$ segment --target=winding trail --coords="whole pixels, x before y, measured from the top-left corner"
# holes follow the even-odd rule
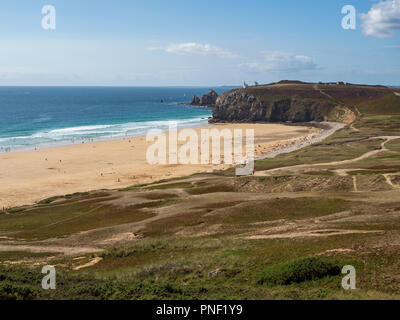
[[[350,126],[351,129],[356,132],[360,132],[360,130],[354,127],[354,126],[353,122]]]
[[[317,84],[316,84],[313,86],[314,90],[318,91],[323,95],[329,98],[329,99],[333,99],[334,98],[330,95],[326,93],[319,88]]]
[[[255,172],[254,176],[268,176],[273,173],[279,171],[284,170],[297,169],[314,167],[327,166],[336,166],[349,164],[368,158],[380,153],[389,150],[385,146],[386,143],[392,140],[396,139],[400,139],[400,136],[380,136],[374,137],[369,139],[385,139],[385,141],[381,143],[381,148],[377,150],[370,151],[356,158],[346,160],[329,162],[325,163],[309,164],[304,164],[277,168],[261,171]]]
[[[353,180],[354,192],[358,192],[357,183],[357,177],[355,176],[353,176]]]
[[[391,186],[396,189],[400,189],[400,186],[395,184],[394,185],[390,177],[392,175],[390,174],[383,174],[384,178],[385,178],[387,183]]]
[[[101,257],[95,257],[95,258],[88,262],[88,263],[78,266],[72,269],[75,270],[79,270],[85,268],[90,267],[96,264],[102,260],[104,259]]]

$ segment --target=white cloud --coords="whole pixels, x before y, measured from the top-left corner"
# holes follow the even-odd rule
[[[209,44],[200,44],[193,42],[187,42],[189,43],[184,43],[170,44],[166,47],[149,48],[149,50],[162,50],[169,53],[184,55],[188,54],[205,55],[211,55],[220,57],[225,58],[237,58],[237,55],[227,50],[222,49],[218,47],[212,46]]]
[[[307,70],[312,70],[317,68],[317,66],[310,57],[302,55],[298,55],[286,52],[276,51],[269,51],[264,53],[264,60],[257,62],[253,62],[247,63],[240,65],[241,68],[251,72],[295,72]]]
[[[368,13],[360,15],[363,22],[362,27],[364,35],[380,38],[386,38],[395,36],[393,30],[400,30],[400,0],[386,0],[373,5]]]

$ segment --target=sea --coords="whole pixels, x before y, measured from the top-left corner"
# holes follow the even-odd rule
[[[219,95],[232,87],[205,88],[195,87],[0,87],[0,152],[10,152],[37,149],[51,146],[77,144],[93,141],[118,139],[126,137],[143,136],[151,129],[167,130],[169,121],[176,121],[180,128],[206,125],[213,112],[208,108],[195,107],[188,105],[194,95],[201,96],[213,88]]]

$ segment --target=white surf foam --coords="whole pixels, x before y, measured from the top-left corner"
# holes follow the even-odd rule
[[[51,146],[72,144],[93,141],[113,139],[146,135],[148,130],[153,129],[160,129],[164,131],[168,129],[170,121],[176,122],[179,128],[189,127],[201,125],[206,125],[208,122],[206,117],[196,117],[194,118],[171,120],[158,120],[142,122],[132,122],[116,124],[105,124],[58,128],[44,131],[40,131],[28,136],[20,136],[0,138],[0,152],[26,150]]]

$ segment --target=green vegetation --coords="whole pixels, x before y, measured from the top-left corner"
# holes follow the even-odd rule
[[[319,279],[329,276],[339,275],[341,271],[340,265],[336,262],[327,261],[319,258],[303,258],[275,265],[270,267],[263,271],[258,282],[259,284],[276,285],[288,285],[294,283],[301,283],[301,282]]]
[[[32,289],[30,287],[26,286],[15,285],[15,284],[8,282],[1,282],[0,285],[0,300],[26,300],[33,299],[36,295]]]
[[[298,198],[294,199],[288,198],[277,198],[269,200],[246,202],[239,206],[237,206],[226,212],[214,215],[209,218],[211,220],[215,223],[242,224],[266,221],[271,221],[281,219],[286,219],[290,220],[295,219],[303,219],[311,217],[318,217],[343,211],[354,205],[353,203],[340,199],[318,198]]]
[[[177,183],[172,183],[162,184],[151,186],[145,187],[146,189],[151,190],[167,189],[182,188],[192,188],[193,186],[193,184],[188,182],[179,182]]]
[[[396,152],[400,152],[400,139],[398,140],[393,140],[389,142],[386,144],[386,148],[392,151]]]
[[[325,140],[312,146],[301,149],[295,152],[282,154],[272,159],[268,159],[256,161],[256,170],[265,170],[277,168],[285,166],[290,166],[304,164],[326,163],[333,161],[339,161],[351,159],[361,156],[367,152],[379,149],[380,145],[383,141],[378,139],[372,140],[368,140],[366,135],[356,139],[352,136],[348,136],[348,129],[343,129]]]
[[[102,261],[90,268],[75,272],[57,266],[57,290],[44,291],[40,287],[42,275],[39,268],[29,268],[0,266],[0,276],[1,282],[14,284],[9,292],[17,293],[20,287],[26,287],[32,293],[30,298],[39,299],[224,299],[302,299],[367,298],[377,299],[384,298],[399,298],[394,274],[399,256],[398,252],[382,252],[378,255],[373,251],[366,251],[361,248],[352,255],[336,254],[334,258],[311,257],[339,247],[350,247],[355,243],[366,245],[386,240],[385,236],[380,235],[374,239],[367,235],[349,235],[316,239],[270,240],[244,240],[227,237],[183,238],[160,238],[156,240],[149,239],[124,245],[104,253]],[[355,265],[357,272],[357,291],[347,292],[341,288],[341,277],[336,275],[336,270],[347,264]],[[273,284],[264,280],[262,286],[260,281],[265,274],[272,276]],[[286,284],[273,281],[285,278]],[[286,279],[307,279],[304,281],[290,281]]]
[[[66,204],[47,207],[35,207],[28,210],[10,215],[2,215],[0,218],[0,232],[11,232],[15,237],[29,239],[45,239],[51,237],[62,236],[81,231],[89,230],[105,226],[109,226],[138,221],[151,217],[153,214],[148,211],[144,211],[141,209],[156,207],[167,204],[170,200],[163,200],[124,207],[115,206],[107,204],[99,204],[97,199],[93,199],[82,202],[73,202]]]
[[[44,205],[49,204],[55,201],[58,201],[58,203],[63,203],[64,201],[62,200],[68,200],[72,199],[76,201],[82,200],[90,198],[105,197],[109,195],[109,193],[101,191],[97,192],[91,192],[93,193],[87,192],[77,192],[72,194],[68,194],[63,196],[55,196],[48,198],[45,199],[38,202],[39,205]]]
[[[231,184],[222,183],[224,184],[216,184],[200,187],[193,188],[187,191],[189,194],[194,195],[198,195],[211,193],[222,192],[233,192],[235,187]]]
[[[117,190],[79,193],[46,199],[36,205],[8,209],[0,212],[0,245],[10,245],[10,250],[0,252],[0,299],[302,299],[400,299],[400,281],[398,276],[400,232],[400,157],[400,139],[394,139],[381,148],[385,136],[400,136],[400,98],[388,93],[388,89],[359,86],[319,86],[338,103],[357,108],[362,114],[351,126],[347,126],[324,141],[294,152],[255,162],[257,171],[282,168],[264,176],[236,177],[233,169],[159,181]],[[288,90],[294,90],[297,97],[312,99],[321,94],[308,84],[278,84],[272,94],[284,97]],[[41,289],[41,265],[57,265],[57,290],[45,291]],[[342,290],[340,269],[349,263],[357,269],[357,291]],[[354,159],[375,150],[373,154],[360,160],[336,164],[331,162]],[[289,166],[307,164],[298,170]],[[261,85],[253,90],[263,90]]]

